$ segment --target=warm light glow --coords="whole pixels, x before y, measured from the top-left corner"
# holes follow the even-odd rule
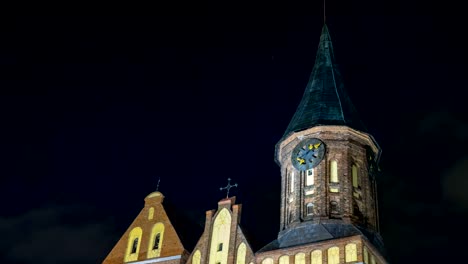
[[[369,258],[368,251],[366,247],[364,247],[363,252],[364,258],[364,262],[365,264],[369,264]]]
[[[236,262],[236,264],[245,264],[246,256],[246,247],[245,243],[241,243],[238,248]]]
[[[295,256],[295,264],[305,264],[305,253],[297,253]]]
[[[322,264],[322,251],[320,250],[314,250],[311,254],[311,264]]]
[[[336,160],[332,160],[330,164],[330,182],[334,183],[338,183],[339,182],[338,175],[338,169],[337,162]]]
[[[345,260],[346,262],[350,262],[357,261],[357,249],[356,244],[352,243],[345,245]]]
[[[201,262],[201,254],[199,250],[197,250],[194,254],[192,258],[192,264],[200,264]]]
[[[295,175],[293,170],[290,174],[290,193],[293,193],[294,191],[294,181]]]
[[[282,255],[279,259],[279,264],[289,264],[289,256],[285,255],[283,257]]]
[[[148,217],[149,220],[152,220],[154,216],[154,209],[152,206],[149,210]]]
[[[352,167],[352,180],[353,186],[354,188],[358,188],[359,184],[358,174],[358,170],[357,166],[353,164]]]
[[[227,264],[230,237],[231,215],[229,211],[224,207],[217,215],[213,225],[213,229],[211,243],[210,253],[209,264]],[[224,245],[220,251],[218,251],[220,243]]]
[[[314,169],[310,169],[306,171],[306,185],[309,186],[313,185],[314,183]]]
[[[339,264],[339,248],[337,247],[333,247],[328,249],[328,264]]]
[[[148,247],[147,258],[155,258],[160,256],[164,234],[164,225],[161,223],[156,223],[153,227],[151,231],[150,240],[149,239]],[[159,239],[156,238],[158,237]]]
[[[124,262],[134,261],[138,259],[138,255],[141,243],[142,231],[143,230],[139,227],[134,227],[130,232],[129,237],[127,242],[127,246],[126,253],[124,258]],[[133,244],[136,238],[137,239],[138,239],[137,247],[136,248],[136,252],[132,253]]]
[[[263,260],[262,263],[263,264],[273,264],[274,263],[272,258],[267,258]]]

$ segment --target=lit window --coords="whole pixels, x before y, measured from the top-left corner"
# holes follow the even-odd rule
[[[339,182],[338,177],[338,169],[337,162],[336,160],[332,160],[330,164],[330,182],[334,183],[338,183]]]
[[[201,254],[199,250],[197,250],[194,254],[192,258],[192,264],[200,264],[201,262]]]
[[[149,220],[152,220],[154,216],[154,209],[152,206],[149,210],[148,217]]]
[[[272,258],[267,258],[263,260],[262,263],[263,264],[273,264],[274,263]]]
[[[356,244],[352,243],[345,245],[345,260],[346,262],[350,262],[357,261],[357,249]]]
[[[155,224],[154,224],[151,230],[149,241],[148,245],[147,258],[155,258],[160,256],[161,251],[163,243],[164,235],[164,224],[160,222]]]
[[[373,264],[377,264],[376,263],[375,259],[373,255],[371,255],[371,262],[369,263]]]
[[[279,264],[289,264],[289,256],[285,255],[283,257],[282,255],[279,259]]]
[[[314,250],[311,254],[311,264],[322,264],[322,251],[320,250]]]
[[[294,175],[295,177],[294,171],[290,173],[290,193],[293,193],[294,191],[294,177],[295,179]]]
[[[298,264],[305,264],[305,253],[297,253],[295,256],[295,262],[293,263]]]
[[[245,264],[246,256],[246,247],[245,243],[241,243],[239,246],[237,251],[236,264]]]
[[[367,247],[364,247],[363,252],[364,258],[364,262],[365,264],[369,264],[369,256],[368,252]]]
[[[333,247],[328,249],[328,264],[339,264],[339,248],[337,247]]]
[[[138,259],[138,254],[140,247],[141,242],[142,230],[140,227],[135,227],[130,231],[128,240],[127,245],[127,247],[124,258],[124,262],[134,261]]]
[[[310,169],[306,171],[306,185],[309,186],[313,185],[314,183],[314,169]]]
[[[359,186],[358,169],[358,168],[354,163],[352,166],[352,183],[354,188],[358,188]]]

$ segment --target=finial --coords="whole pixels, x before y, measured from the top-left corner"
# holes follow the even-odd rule
[[[324,20],[324,24],[326,24],[326,0],[324,0],[323,5],[324,10],[323,13]]]
[[[226,198],[229,198],[229,192],[232,187],[236,187],[238,186],[237,183],[233,185],[230,184],[231,179],[230,178],[226,179],[228,180],[228,183],[226,187],[224,187],[220,188],[220,191],[225,190],[223,189],[227,190],[227,193]]]
[[[156,191],[159,191],[160,180],[160,176],[158,179],[157,188],[156,186]]]

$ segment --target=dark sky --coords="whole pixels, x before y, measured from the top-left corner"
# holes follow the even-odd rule
[[[304,5],[274,5],[248,8],[206,7],[174,13],[164,12],[150,16],[3,17],[0,26],[0,116],[1,120],[0,213],[0,263],[100,263],[142,208],[144,196],[155,190],[157,179],[161,177],[160,191],[166,196],[165,205],[187,249],[191,251],[203,228],[205,211],[216,207],[223,194],[218,188],[226,185],[228,176],[240,185],[232,191],[243,205],[242,223],[255,250],[276,238],[279,227],[280,171],[273,159],[274,146],[281,137],[299,102],[313,66],[322,24],[321,2]],[[465,21],[455,6],[447,7],[425,3],[389,1],[348,1],[346,5],[329,3],[327,19],[337,58],[348,91],[362,119],[383,149],[379,182],[381,231],[391,263],[446,262],[465,256],[462,238],[467,235],[468,209],[468,125],[467,80],[468,58]]]

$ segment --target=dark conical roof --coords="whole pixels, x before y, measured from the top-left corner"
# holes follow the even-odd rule
[[[335,63],[332,43],[327,26],[324,25],[322,31],[314,68],[313,69],[302,99],[283,137],[286,138],[290,133],[299,131],[321,125],[345,125],[366,133],[366,130],[359,119],[355,109],[345,91],[341,76]]]

